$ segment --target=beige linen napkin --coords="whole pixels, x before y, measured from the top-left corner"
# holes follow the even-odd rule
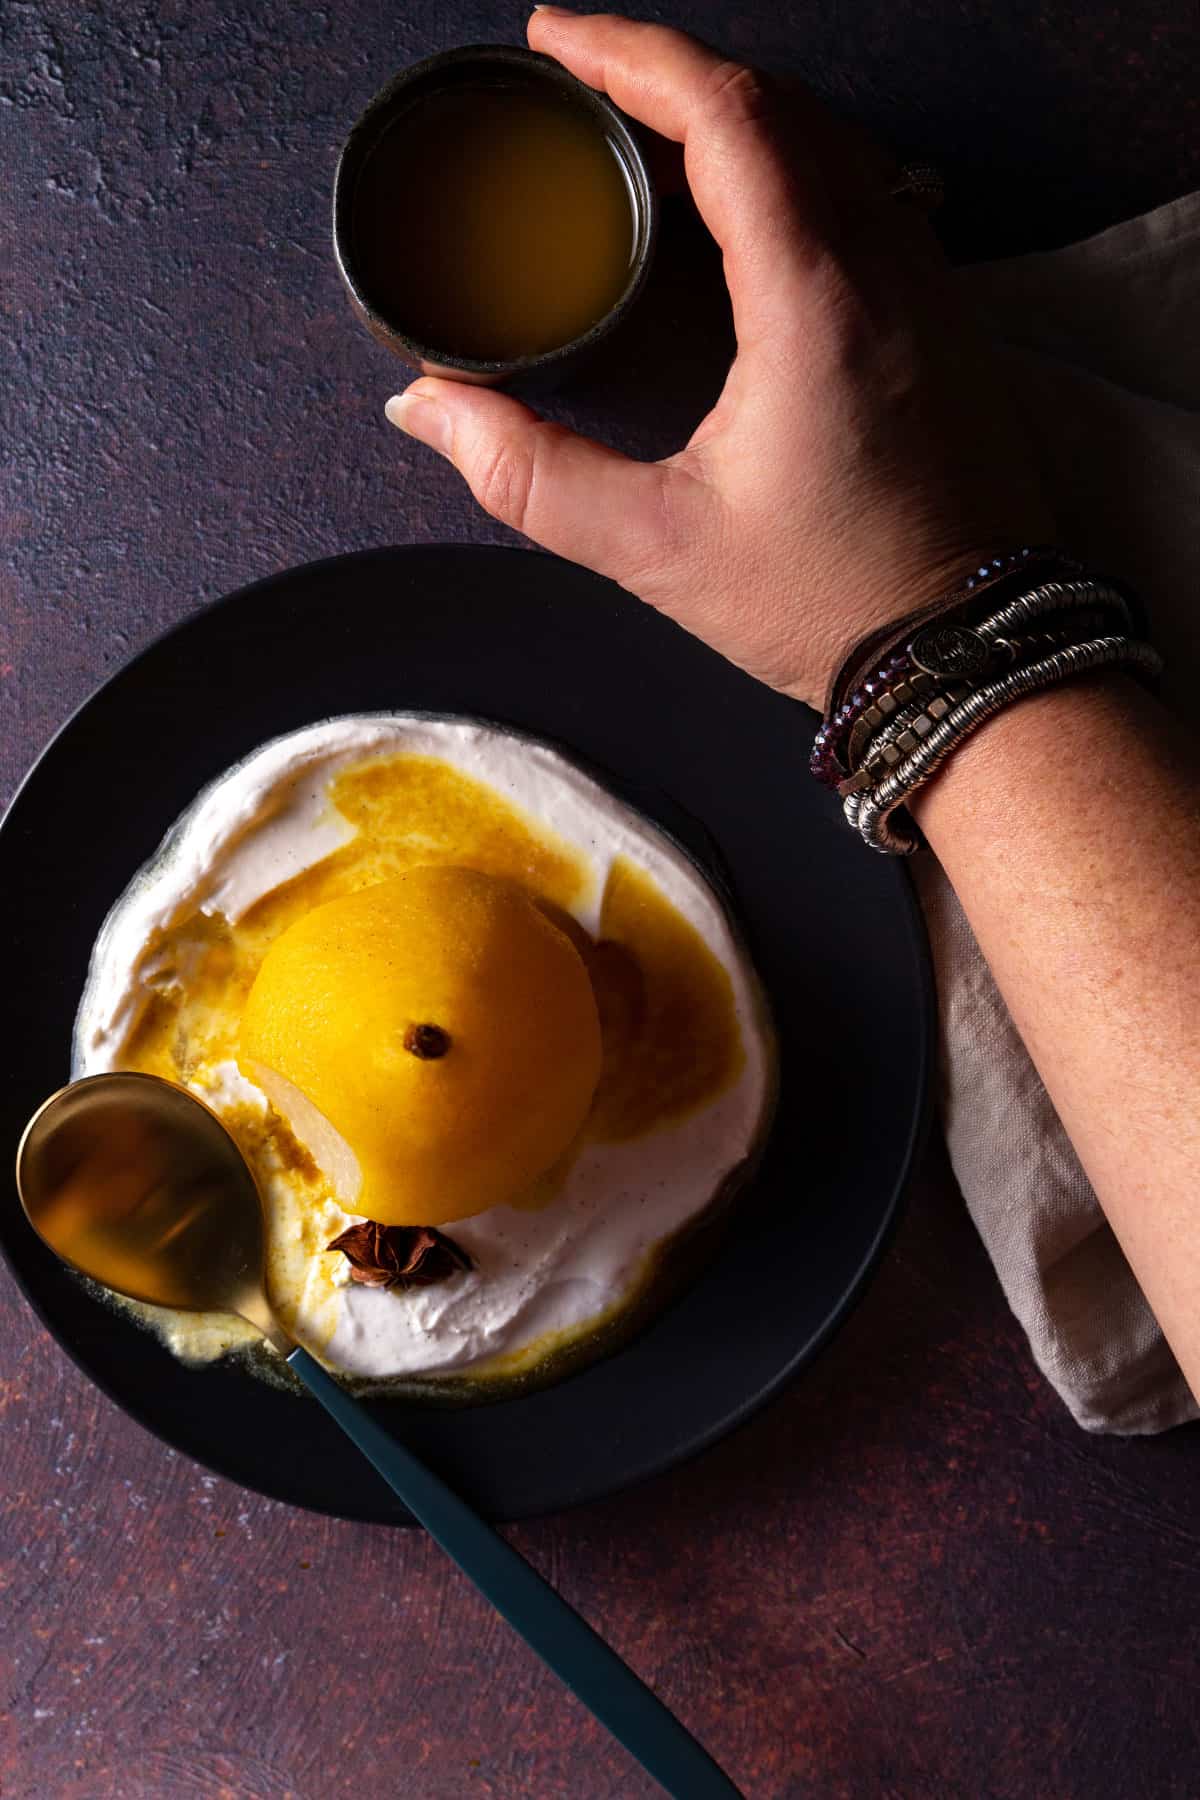
[[[1059,505],[1062,541],[1094,566],[1131,579],[1148,605],[1156,641],[1167,660],[1163,697],[1181,710],[1200,673],[1196,602],[1200,581],[1200,193],[1070,248],[962,270],[959,278],[1001,341]],[[943,1115],[950,1156],[969,1209],[1039,1366],[1080,1425],[1092,1431],[1150,1434],[1200,1415],[1198,1408],[1098,1204],[1000,996],[950,886],[930,856],[913,861],[929,925],[941,1006]]]

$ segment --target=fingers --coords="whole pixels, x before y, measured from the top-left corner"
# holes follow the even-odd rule
[[[555,57],[589,86],[604,89],[621,108],[665,137],[684,143],[699,109],[706,103],[715,78],[737,66],[685,33],[666,27],[638,23],[615,14],[574,14],[543,5],[534,11],[526,29],[531,46]]]
[[[466,480],[476,499],[490,514],[550,550],[585,565],[639,591],[652,584],[654,571],[670,567],[687,543],[687,518],[699,499],[697,478],[669,465],[639,463],[541,418],[519,401],[499,391],[426,376],[386,403],[388,421],[447,456]]]
[[[611,15],[576,16],[542,6],[531,17],[527,34],[532,47],[554,57],[588,85],[604,90],[626,112],[659,133],[684,145],[688,180],[702,217],[724,252],[740,341],[777,320],[779,296],[821,257],[832,226],[829,203],[812,148],[824,136],[823,114],[806,95],[790,95],[785,102],[752,71],[728,60],[680,32]],[[791,127],[812,141],[808,159],[785,156],[781,142]]]

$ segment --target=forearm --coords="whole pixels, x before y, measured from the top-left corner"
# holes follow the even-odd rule
[[[1057,689],[1009,708],[968,741],[913,803],[914,815],[954,886],[991,969],[1079,1157],[1195,1392],[1200,1392],[1200,793],[1194,750],[1155,701],[1124,677],[1109,677]]]

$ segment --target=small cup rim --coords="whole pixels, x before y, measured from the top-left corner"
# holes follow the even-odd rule
[[[644,286],[656,246],[659,220],[658,197],[646,160],[626,118],[607,95],[584,84],[553,59],[517,45],[481,44],[462,46],[432,55],[399,71],[372,98],[352,125],[339,153],[333,185],[333,248],[339,274],[363,323],[392,350],[419,367],[459,371],[464,374],[495,378],[548,369],[589,349],[611,333],[627,315]],[[508,359],[469,358],[425,343],[404,331],[378,309],[354,272],[352,228],[353,189],[365,158],[411,87],[472,62],[491,67],[515,66],[571,93],[601,119],[621,150],[633,188],[638,239],[625,287],[613,305],[582,334],[553,349]]]

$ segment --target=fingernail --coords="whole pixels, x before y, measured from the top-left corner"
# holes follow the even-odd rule
[[[385,406],[385,415],[389,422],[407,434],[444,455],[450,455],[452,443],[452,431],[450,418],[442,405],[425,395],[407,392],[390,397]]]
[[[572,9],[556,4],[536,4],[533,9],[534,13],[544,13],[551,16],[562,16],[567,17],[572,16]]]

